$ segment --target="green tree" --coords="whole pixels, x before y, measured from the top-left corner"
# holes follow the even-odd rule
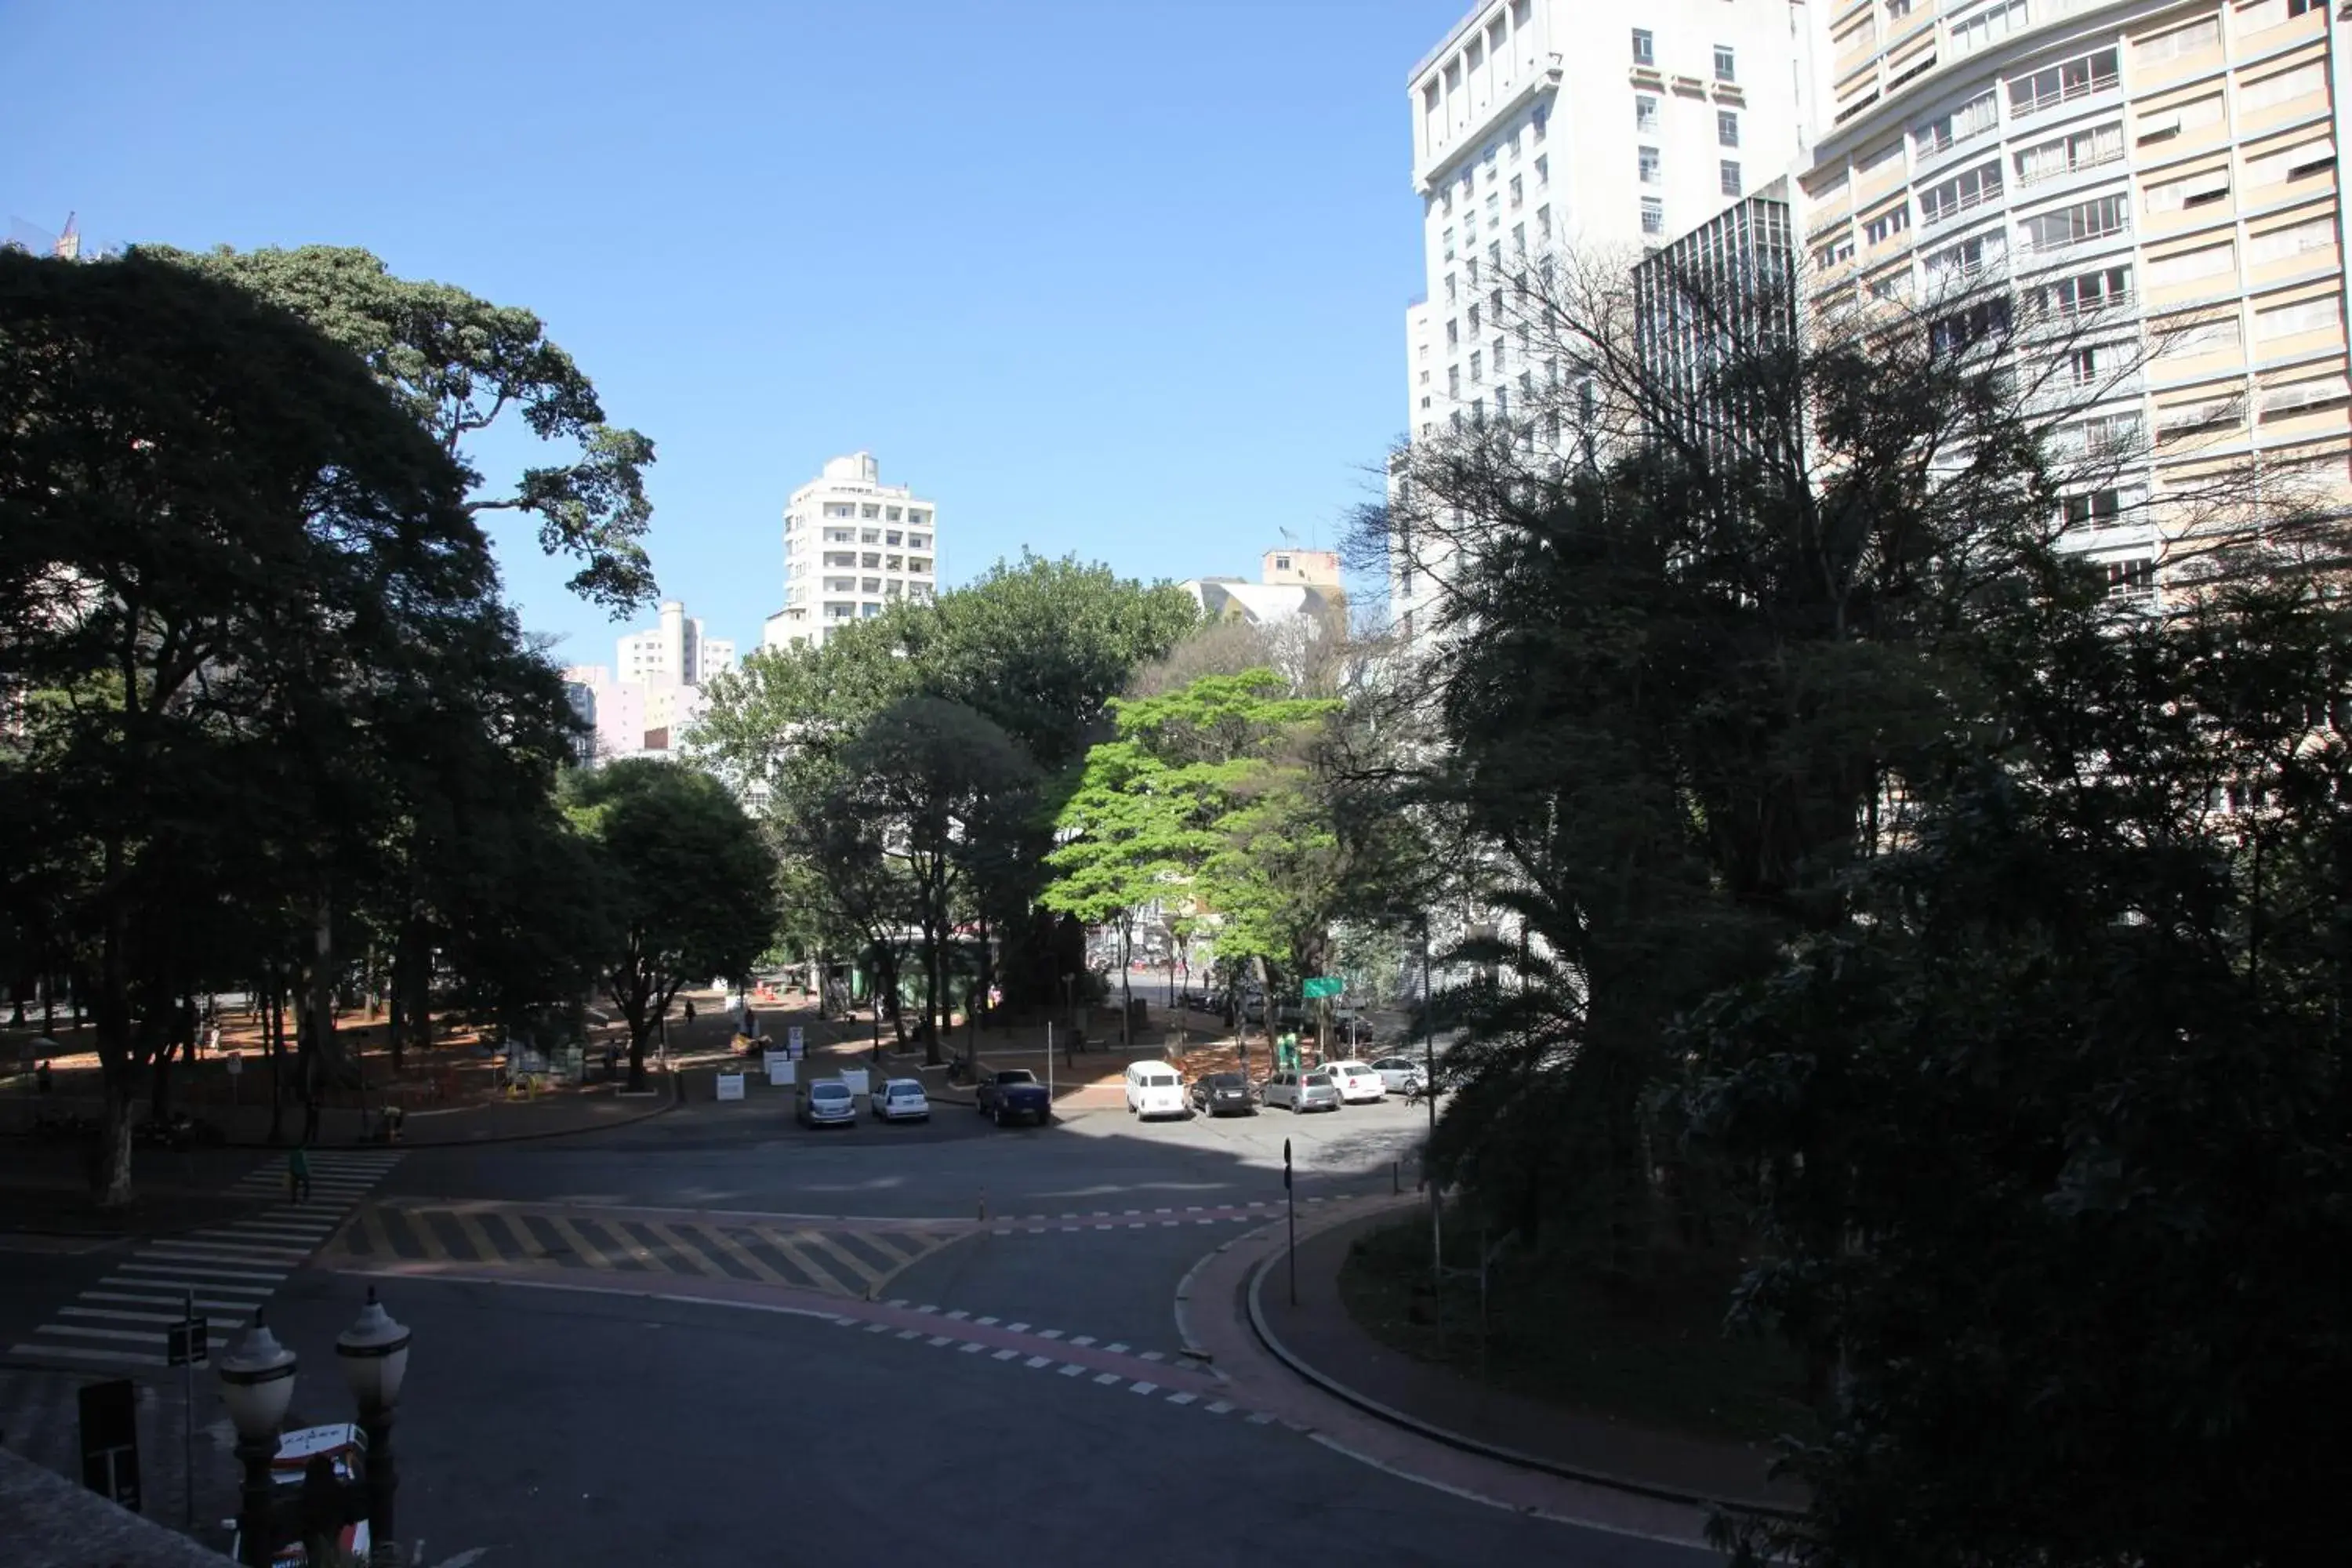
[[[398,279],[371,252],[352,247],[306,246],[299,248],[188,252],[163,247],[137,247],[141,254],[229,282],[298,315],[360,356],[465,474],[471,511],[516,510],[535,518],[544,551],[580,561],[572,590],[619,615],[653,602],[656,587],[642,542],[652,516],[642,477],[654,459],[653,442],[635,431],[608,424],[592,382],[528,309],[493,304],[452,285]],[[576,450],[568,461],[525,468],[509,489],[492,492],[467,450],[470,439],[512,416],[538,440],[567,442]]]
[[[775,867],[757,826],[719,781],[703,773],[653,759],[625,759],[572,777],[568,807],[572,822],[593,845],[614,927],[613,943],[598,956],[602,984],[630,1026],[630,1085],[643,1088],[645,1049],[680,987],[709,977],[743,978],[775,932]]]
[[[107,1150],[95,1176],[104,1202],[128,1200],[131,1104],[140,1075],[164,1052],[176,1009],[208,962],[205,935],[230,894],[304,907],[323,940],[332,882],[366,835],[367,717],[398,679],[404,648],[495,602],[496,578],[486,543],[462,507],[462,475],[347,353],[297,320],[216,280],[149,259],[75,267],[0,252],[0,424],[12,432],[0,478],[0,598],[28,612],[0,631],[0,681],[37,697],[22,742],[0,765],[0,823],[26,837],[10,849],[55,867],[94,1007],[107,1098]],[[313,996],[326,990],[330,951],[310,952]]]
[[[1062,843],[1046,859],[1056,874],[1039,901],[1092,924],[1117,923],[1122,933],[1122,972],[1136,910],[1153,903],[1175,905],[1199,921],[1222,956],[1294,963],[1303,944],[1311,951],[1331,912],[1297,874],[1301,865],[1328,848],[1329,836],[1310,798],[1312,740],[1342,706],[1337,699],[1293,698],[1282,675],[1262,668],[1232,676],[1210,675],[1160,696],[1113,700],[1114,736],[1090,749],[1079,783],[1053,819]]]
[[[843,752],[836,788],[824,804],[825,816],[851,825],[874,858],[897,869],[896,882],[910,895],[925,980],[923,1032],[928,1061],[937,1064],[948,1015],[947,953],[963,916],[990,869],[988,859],[1010,826],[1026,815],[1036,772],[1018,745],[991,721],[963,706],[933,697],[912,697],[886,708]]]
[[[1941,770],[1922,771],[1903,841],[1854,882],[1862,921],[1798,944],[1783,967],[1711,1003],[1691,1031],[1701,1064],[1685,1100],[1697,1133],[1730,1159],[1762,1171],[1759,1262],[1739,1305],[1841,1368],[1825,1436],[1791,1455],[1817,1500],[1801,1524],[1726,1530],[1748,1563],[1775,1552],[1819,1564],[2297,1563],[2341,1555],[2328,1485],[2352,1460],[2341,1425],[2324,1418],[2352,1392],[2342,1271],[2313,1266],[2352,1244],[2352,1111],[2344,1001],[2352,985],[2351,616],[2336,584],[2262,569],[2210,592],[2179,594],[2166,618],[2115,617],[2084,570],[1988,637],[1979,662],[1992,723],[1953,733]]]

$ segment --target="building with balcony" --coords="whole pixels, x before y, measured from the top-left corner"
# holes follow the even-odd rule
[[[785,568],[784,606],[764,623],[763,647],[821,647],[830,630],[846,622],[878,616],[892,602],[928,602],[937,594],[938,546],[934,503],[914,495],[910,487],[882,485],[877,460],[869,452],[828,459],[818,478],[792,493],[784,518]]]
[[[2347,384],[2345,273],[2337,163],[2345,71],[2327,6],[2314,0],[2210,0],[2191,5],[2081,0],[1847,0],[1822,9],[1819,94],[1829,113],[1796,194],[1811,300],[1824,307],[1886,301],[1926,315],[1934,342],[1961,344],[1992,323],[2046,338],[2058,383],[2069,392],[2059,450],[2123,455],[2063,501],[2070,542],[2103,563],[2117,592],[2146,593],[2157,581],[2159,559],[2224,474],[2342,488],[2352,447],[2352,389]]]
[[[1573,254],[1578,265],[1633,267],[1644,253],[1709,222],[1789,172],[1807,150],[1816,36],[1805,0],[1654,0],[1630,12],[1605,13],[1580,0],[1486,0],[1465,16],[1408,77],[1415,190],[1423,205],[1426,293],[1406,310],[1409,433],[1417,441],[1560,400],[1549,391],[1574,372],[1532,336],[1513,296],[1520,270],[1548,254]],[[1444,561],[1426,547],[1398,549],[1390,600],[1402,627],[1424,624]]]

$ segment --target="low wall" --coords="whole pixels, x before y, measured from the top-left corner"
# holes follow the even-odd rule
[[[230,1560],[5,1449],[0,1449],[0,1554],[9,1568],[233,1568]]]

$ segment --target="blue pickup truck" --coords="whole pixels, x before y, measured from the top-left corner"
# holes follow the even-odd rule
[[[1051,1096],[1046,1087],[1028,1069],[1008,1069],[996,1072],[977,1086],[976,1101],[979,1110],[1001,1127],[1010,1121],[1034,1120],[1042,1126],[1052,1120]]]

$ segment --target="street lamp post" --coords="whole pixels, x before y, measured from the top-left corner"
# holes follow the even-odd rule
[[[219,1367],[222,1392],[237,1437],[235,1452],[243,1470],[239,1517],[240,1559],[249,1568],[266,1568],[271,1558],[273,1526],[271,1466],[278,1449],[278,1429],[290,1403],[298,1363],[296,1355],[278,1342],[258,1311],[252,1325]]]
[[[373,1285],[358,1320],[336,1341],[336,1351],[361,1415],[361,1426],[367,1439],[366,1480],[371,1556],[380,1561],[397,1563],[394,1504],[397,1480],[392,1444],[392,1427],[403,1384],[411,1341],[411,1331],[390,1318],[379,1302]]]

